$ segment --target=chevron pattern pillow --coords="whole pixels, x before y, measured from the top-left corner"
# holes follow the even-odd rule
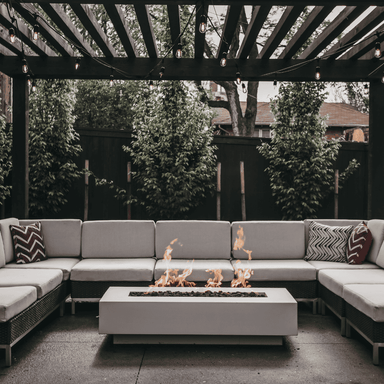
[[[349,264],[362,264],[365,260],[370,248],[372,241],[372,233],[364,222],[362,222],[355,227],[348,241],[347,254],[347,259]]]
[[[307,251],[305,258],[305,260],[315,260],[339,262],[347,263],[346,253],[348,240],[353,230],[354,226],[329,226],[317,223],[318,222],[311,222],[309,226],[309,235]]]
[[[16,259],[16,263],[23,264],[41,261],[47,259],[45,252],[45,248],[44,244],[43,237],[41,230],[41,223],[37,222],[27,226],[23,226],[11,225],[10,228],[13,240],[14,248]]]

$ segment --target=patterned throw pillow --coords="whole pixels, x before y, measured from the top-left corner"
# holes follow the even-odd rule
[[[318,222],[311,222],[309,226],[309,235],[307,251],[305,258],[305,260],[315,260],[339,262],[347,263],[346,254],[348,240],[353,230],[354,226],[329,226],[317,223]]]
[[[362,264],[364,261],[369,251],[372,241],[372,233],[364,222],[362,222],[354,228],[350,237],[348,241],[347,254],[347,259],[349,264]]]
[[[27,226],[23,226],[11,225],[10,228],[12,235],[14,247],[16,258],[16,263],[24,264],[29,263],[36,262],[47,259],[45,252],[45,248],[42,235],[41,228],[41,224],[42,223],[38,222]]]

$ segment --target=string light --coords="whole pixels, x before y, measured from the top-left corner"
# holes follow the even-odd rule
[[[75,66],[75,70],[78,70],[80,66],[80,58],[77,58],[76,61]]]
[[[176,57],[177,59],[181,59],[182,57],[182,44],[180,41],[178,44],[178,48],[176,52]]]
[[[240,72],[238,70],[236,73],[236,81],[237,85],[240,85],[242,83],[241,76]]]
[[[381,81],[384,85],[384,72],[383,75],[381,79]]]
[[[27,62],[25,58],[23,58],[22,61],[22,72],[26,74],[28,73],[28,67]]]
[[[31,85],[31,79],[30,75],[27,75],[27,80],[29,88]]]
[[[163,76],[165,71],[165,67],[163,66],[162,66],[160,71],[159,74],[160,80]]]
[[[227,58],[226,60],[227,54],[227,52],[223,52],[222,57],[220,61],[220,65],[221,67],[225,67],[227,63]]]
[[[277,82],[276,78],[273,82],[273,86],[276,87],[277,86]]]
[[[110,76],[110,81],[109,84],[111,88],[114,84],[114,76],[112,73]]]
[[[15,29],[11,27],[9,30],[9,35],[10,41],[11,43],[15,43],[16,37],[15,33]]]
[[[369,94],[369,87],[367,83],[365,84],[364,85],[364,94],[367,95]]]
[[[243,83],[242,84],[242,91],[243,93],[247,93],[246,85]]]
[[[199,32],[203,34],[205,34],[207,27],[206,19],[206,15],[204,13],[202,16],[201,14],[201,19],[199,28]]]
[[[378,59],[382,56],[381,48],[381,46],[380,42],[377,41],[375,44],[375,49],[374,54],[375,58],[379,58]]]
[[[316,80],[320,80],[321,79],[321,75],[319,63],[319,59],[318,61],[318,65],[316,67],[315,78]]]
[[[36,88],[36,84],[35,80],[33,80],[32,85],[32,92],[35,92],[37,87]]]
[[[36,40],[38,39],[39,33],[39,25],[37,24],[34,25],[33,34],[33,40],[37,41]]]
[[[154,85],[152,80],[150,80],[148,84],[149,84],[149,88],[151,92],[154,88]]]

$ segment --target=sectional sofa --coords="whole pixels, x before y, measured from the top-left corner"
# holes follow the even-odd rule
[[[350,264],[343,262],[308,260],[307,253],[311,220],[301,221],[252,221],[244,222],[208,221],[118,221],[40,220],[47,259],[39,262],[20,264],[15,261],[13,241],[9,225],[29,225],[36,220],[0,219],[0,347],[6,350],[6,365],[11,365],[11,347],[55,309],[60,308],[62,314],[66,298],[71,294],[72,302],[72,313],[75,314],[75,303],[83,301],[98,301],[110,286],[143,286],[156,285],[158,281],[165,278],[172,278],[181,285],[205,286],[209,282],[229,286],[233,280],[244,278],[251,287],[286,287],[297,300],[312,302],[314,312],[318,303],[322,313],[329,307],[341,320],[341,335],[350,336],[352,327],[361,333],[373,346],[373,363],[378,364],[379,359],[378,348],[384,345],[384,269],[384,220],[369,220],[367,224],[373,239],[366,261],[361,264]],[[315,220],[328,227],[357,226],[362,220]],[[165,274],[166,269],[173,272]]]

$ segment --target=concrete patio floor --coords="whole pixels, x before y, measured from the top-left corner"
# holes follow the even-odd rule
[[[76,305],[76,315],[70,315],[69,303],[66,307],[66,314],[60,318],[57,311],[48,318],[17,344],[13,348],[12,366],[7,369],[4,365],[4,351],[0,349],[0,384],[27,384],[32,383],[43,384],[86,383],[163,384],[200,383],[214,384],[219,383],[260,383],[264,384],[289,383],[354,383],[384,383],[384,347],[381,353],[381,366],[374,366],[371,359],[372,353],[372,346],[354,332],[351,340],[340,336],[340,322],[332,313],[325,316],[311,314],[311,308],[300,302],[299,309],[299,336],[285,338],[284,346],[235,346],[157,345],[141,346],[113,345],[111,336],[98,335],[98,304],[83,304]]]

